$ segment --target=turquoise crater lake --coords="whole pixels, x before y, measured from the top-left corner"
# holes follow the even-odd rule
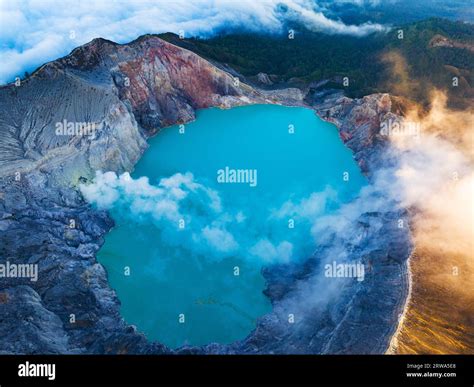
[[[223,110],[215,108],[198,111],[196,120],[183,126],[165,128],[149,141],[149,147],[131,175],[112,182],[114,191],[108,207],[116,225],[107,236],[97,258],[107,270],[111,286],[115,289],[121,302],[121,313],[127,323],[133,324],[151,340],[159,341],[173,348],[185,345],[201,345],[213,342],[226,343],[244,339],[255,327],[257,319],[272,310],[270,302],[263,293],[265,281],[261,274],[262,266],[304,259],[313,251],[315,242],[310,228],[318,218],[357,196],[365,180],[351,154],[340,139],[336,127],[320,119],[310,109],[269,105],[254,105]]]

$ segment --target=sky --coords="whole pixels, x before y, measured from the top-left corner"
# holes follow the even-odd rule
[[[334,34],[352,35],[361,37],[374,32],[388,30],[392,24],[404,23],[435,16],[473,22],[474,17],[470,0],[419,0],[415,2],[408,0],[127,0],[0,0],[0,85],[13,81],[16,76],[24,77],[25,71],[31,72],[45,63],[66,55],[75,48],[99,37],[121,43],[128,43],[143,34],[169,32],[179,33],[182,29],[186,36],[209,36],[238,29],[270,33],[286,33],[288,23],[298,23],[311,30]]]
[[[86,43],[95,38],[100,37],[120,43],[129,42],[146,33],[175,32],[184,31],[185,36],[209,36],[220,32],[243,28],[252,31],[262,31],[272,33],[280,33],[285,31],[285,22],[300,22],[308,28],[333,34],[344,34],[362,36],[377,31],[384,31],[388,27],[382,24],[367,22],[356,24],[346,24],[334,16],[325,16],[328,11],[323,2],[312,0],[172,0],[137,0],[133,1],[113,0],[15,0],[0,0],[0,84],[13,81],[16,76],[23,77],[26,70],[30,72],[45,63],[66,55],[76,47]],[[335,0],[342,4],[352,3],[355,7],[372,7],[380,2],[375,0]]]

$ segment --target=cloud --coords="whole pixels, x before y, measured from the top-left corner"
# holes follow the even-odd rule
[[[141,225],[145,225],[147,230],[154,226],[157,231],[156,237],[158,245],[184,249],[187,255],[202,255],[211,260],[220,260],[230,256],[237,255],[257,263],[286,262],[292,257],[293,247],[290,242],[278,240],[278,236],[265,238],[255,245],[251,253],[246,248],[255,244],[255,235],[261,237],[268,232],[266,219],[255,218],[249,225],[246,214],[239,209],[233,213],[233,208],[224,209],[218,192],[196,181],[191,173],[180,173],[161,179],[156,185],[150,184],[148,177],[132,178],[128,172],[118,176],[113,172],[102,172],[98,171],[92,184],[79,186],[84,198],[90,203],[103,210],[109,210],[118,223],[137,224],[136,229],[138,233]]]
[[[225,230],[215,227],[211,227],[207,226],[203,229],[202,234],[205,239],[210,245],[212,247],[222,252],[226,252],[235,251],[238,246],[232,234]]]
[[[291,242],[285,241],[280,243],[276,246],[271,242],[267,239],[262,239],[250,248],[250,253],[253,255],[261,259],[267,264],[276,262],[285,263],[289,262],[292,257],[293,250],[293,246]]]
[[[156,231],[156,243],[161,246],[178,247],[185,250],[185,255],[193,256],[202,255],[211,260],[221,260],[235,255],[258,264],[284,263],[307,258],[313,248],[310,231],[312,223],[332,212],[328,203],[337,203],[337,196],[334,190],[328,187],[322,193],[313,193],[306,199],[285,202],[276,210],[268,209],[267,215],[255,216],[244,212],[249,209],[233,208],[231,201],[224,207],[219,192],[197,181],[191,173],[179,173],[162,179],[156,184],[151,184],[148,177],[132,178],[128,172],[118,176],[115,172],[97,172],[94,181],[90,184],[80,184],[80,189],[85,200],[100,209],[110,211],[118,224],[136,224],[137,233],[143,225]],[[286,221],[290,216],[297,219],[297,232],[289,229]]]
[[[382,3],[382,0],[334,0],[330,1],[333,3],[344,4],[351,4],[356,5],[361,7],[364,6],[376,6]],[[385,2],[389,2],[394,3],[398,1],[399,0],[385,0]]]
[[[334,34],[343,34],[357,36],[363,36],[375,32],[380,32],[386,30],[385,26],[375,23],[367,22],[360,25],[348,25],[339,20],[330,19],[321,12],[316,12],[309,1],[285,1],[284,3],[288,8],[286,17],[289,20],[301,23],[310,30],[321,31]]]
[[[474,224],[474,181],[473,162],[474,158],[473,135],[474,110],[455,111],[447,108],[447,95],[437,89],[431,93],[430,111],[426,112],[416,106],[406,113],[406,120],[418,123],[422,131],[422,137],[417,141],[406,137],[394,138],[394,144],[403,156],[397,176],[401,186],[403,205],[416,207],[419,211],[414,218],[416,239],[426,247],[433,246],[442,246],[447,251],[465,256],[472,263]]]
[[[150,184],[148,177],[132,178],[128,172],[118,176],[113,172],[104,172],[97,171],[93,184],[81,185],[80,189],[85,199],[99,208],[111,211],[117,222],[126,224],[135,223],[138,233],[141,225],[145,225],[147,229],[154,226],[157,232],[156,237],[159,244],[163,246],[173,247],[179,246],[190,253],[201,253],[212,259],[221,259],[236,251],[239,247],[231,232],[226,229],[229,217],[222,209],[219,194],[215,191],[195,181],[194,176],[190,173],[183,174],[179,173],[160,180],[157,185]]]
[[[292,199],[286,202],[277,210],[273,211],[273,216],[280,218],[297,217],[311,219],[315,219],[326,212],[330,203],[333,203],[337,201],[337,192],[329,186],[324,191],[311,193],[307,198],[302,198],[296,204]]]
[[[360,25],[346,25],[342,21],[328,18],[314,1],[306,0],[242,0],[238,1],[228,0],[173,0],[106,1],[42,0],[20,0],[12,2],[0,1],[0,54],[2,58],[0,69],[0,83],[12,81],[15,76],[22,76],[25,71],[31,71],[48,61],[53,60],[66,54],[76,47],[98,37],[104,38],[121,43],[126,43],[146,33],[178,32],[182,29],[187,36],[209,36],[219,32],[240,29],[278,33],[282,32],[287,21],[302,22],[307,28],[330,33],[360,36],[385,29],[382,25],[367,23]]]

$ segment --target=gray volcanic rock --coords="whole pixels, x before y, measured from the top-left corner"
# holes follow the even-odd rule
[[[273,83],[268,74],[261,72],[257,74],[257,78],[258,82],[259,82],[265,85],[272,85]]]
[[[392,102],[391,97],[387,94],[375,94],[366,96],[360,99],[354,100],[346,97],[342,97],[338,94],[334,94],[333,98],[330,97],[323,102],[314,106],[317,113],[324,119],[335,124],[339,128],[341,137],[345,144],[353,151],[355,159],[364,173],[371,173],[378,170],[383,166],[389,165],[387,158],[391,153],[387,149],[388,144],[387,137],[380,134],[381,128],[383,122],[397,117],[392,111]]]
[[[99,38],[75,50],[66,57],[44,65],[19,86],[9,85],[0,89],[0,262],[37,264],[39,268],[38,282],[24,278],[0,278],[0,352],[8,353],[372,353],[385,351],[405,297],[404,266],[410,247],[409,232],[395,228],[394,221],[402,214],[391,212],[362,214],[355,227],[346,235],[335,234],[308,259],[288,266],[270,266],[263,271],[268,283],[266,293],[275,307],[272,313],[261,318],[255,330],[245,340],[227,346],[216,344],[200,347],[188,347],[173,351],[158,343],[152,343],[121,319],[117,296],[108,284],[106,271],[96,260],[96,254],[114,223],[106,212],[93,209],[82,198],[77,185],[90,181],[96,170],[131,171],[146,148],[146,138],[164,126],[193,120],[196,109],[214,106],[227,107],[252,103],[280,103],[302,106],[303,94],[297,89],[267,92],[253,89],[189,51],[169,44],[154,36],[144,36],[129,44],[119,45]],[[391,110],[389,95],[374,95],[358,100],[342,99],[315,106],[315,110],[340,128],[341,136],[354,153],[354,157],[369,175],[381,165],[387,145],[376,129]],[[368,276],[365,282],[349,281],[337,292],[328,291],[326,299],[307,302],[320,278],[322,263],[329,257],[334,243],[339,244],[348,252],[348,260],[370,261],[377,276]],[[92,127],[91,135],[66,130],[69,123]],[[288,324],[288,313],[295,313],[295,324]]]
[[[13,288],[4,289],[0,302],[3,306],[1,308],[2,312],[0,316],[0,333],[2,337],[2,346],[0,353],[22,353],[41,354],[70,353],[68,346],[68,340],[61,321],[57,315],[45,308],[39,295],[30,287],[21,285]],[[11,329],[12,322],[14,322],[16,329]]]

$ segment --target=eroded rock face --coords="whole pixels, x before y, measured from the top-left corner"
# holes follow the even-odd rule
[[[268,74],[261,72],[257,74],[257,80],[262,84],[267,85],[269,86],[273,84],[273,83]]]
[[[23,353],[44,354],[65,353],[69,352],[67,336],[63,328],[63,324],[58,316],[44,307],[40,296],[30,286],[15,286],[15,287],[3,289],[0,303],[3,305],[0,320],[0,333],[3,338],[0,353],[6,354],[11,353]],[[16,329],[11,329],[11,321],[15,321]]]
[[[10,353],[166,353],[171,351],[161,344],[148,342],[145,337],[123,321],[119,312],[119,301],[108,285],[106,271],[96,260],[96,254],[113,222],[107,213],[91,209],[81,196],[77,185],[91,179],[96,170],[131,171],[146,147],[146,138],[164,126],[193,120],[196,109],[212,106],[228,107],[251,103],[280,103],[302,106],[303,94],[297,90],[262,92],[236,81],[233,77],[190,52],[167,43],[153,36],[145,36],[125,46],[99,39],[76,49],[68,56],[45,65],[19,86],[10,85],[0,89],[0,262],[39,264],[38,282],[15,278],[0,280],[0,351]],[[273,266],[264,271],[269,286],[266,292],[274,306],[274,312],[263,317],[247,339],[229,346],[215,344],[198,348],[182,348],[178,353],[325,353],[338,352],[349,353],[384,352],[404,296],[404,264],[409,246],[409,236],[392,228],[393,223],[379,220],[396,218],[397,213],[364,214],[356,230],[363,240],[355,244],[353,235],[334,235],[335,241],[349,250],[355,260],[364,257],[383,274],[369,281],[347,285],[334,299],[302,309],[297,325],[289,325],[287,315],[293,306],[305,304],[299,297],[302,288],[320,269],[320,257],[328,255],[331,243],[319,247],[314,256],[300,264],[289,267]],[[377,131],[381,120],[390,113],[390,96],[375,95],[359,100],[329,100],[313,108],[323,117],[334,122],[341,129],[341,136],[354,153],[355,158],[368,174],[379,167],[386,144]],[[70,123],[93,123],[93,134],[85,135],[61,131]]]
[[[371,174],[384,166],[385,167],[396,161],[388,159],[391,153],[388,149],[389,144],[386,136],[381,134],[382,123],[391,120],[395,120],[400,118],[392,112],[392,102],[391,97],[387,94],[375,94],[366,96],[360,99],[355,100],[345,97],[341,97],[336,94],[335,98],[329,98],[322,103],[315,106],[315,109],[322,118],[333,123],[339,128],[341,137],[345,144],[353,151],[355,159],[364,173]]]

